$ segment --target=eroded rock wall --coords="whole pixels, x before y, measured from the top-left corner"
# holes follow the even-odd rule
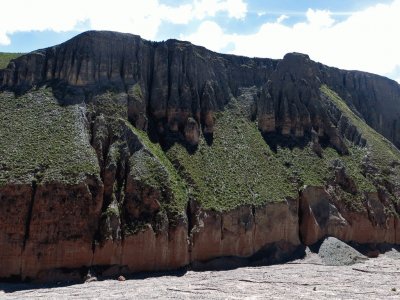
[[[251,115],[266,140],[289,140],[293,143],[312,141],[314,152],[321,154],[321,144],[335,148],[342,155],[350,154],[345,139],[361,147],[367,144],[354,125],[334,107],[324,104],[319,88],[324,83],[339,93],[353,111],[399,147],[400,86],[387,79],[366,73],[342,71],[315,63],[303,54],[288,54],[283,60],[259,59],[218,54],[185,42],[172,40],[160,43],[146,41],[137,36],[107,32],[88,32],[58,46],[36,51],[11,62],[7,69],[0,71],[0,90],[13,90],[17,95],[43,85],[49,85],[62,105],[98,106],[113,103],[123,110],[120,116],[113,119],[100,109],[87,113],[92,145],[96,152],[100,169],[99,178],[80,178],[75,185],[54,182],[25,185],[8,183],[0,188],[0,278],[14,278],[46,281],[79,278],[91,267],[104,275],[173,269],[222,257],[238,257],[270,263],[292,255],[303,245],[310,245],[327,236],[334,236],[343,240],[360,243],[400,243],[399,219],[395,212],[389,214],[385,209],[392,206],[383,194],[388,189],[391,196],[400,196],[397,186],[362,195],[364,206],[357,210],[344,206],[337,191],[345,191],[351,194],[359,193],[351,180],[339,172],[331,185],[306,187],[297,198],[258,206],[245,205],[223,212],[204,209],[186,195],[186,207],[177,212],[168,207],[178,195],[171,184],[178,184],[168,168],[141,140],[131,124],[167,147],[172,137],[194,148],[201,138],[214,134],[216,112],[224,109],[243,87],[255,87],[256,93],[251,95]]]
[[[399,218],[394,214],[386,211],[381,199],[377,193],[368,193],[364,195],[365,199],[364,207],[352,210],[345,207],[335,196],[333,190],[333,186],[327,189],[323,187],[307,187],[301,192],[300,199],[300,214],[301,218],[300,227],[300,234],[302,242],[306,245],[313,245],[325,237],[332,236],[344,241],[362,244],[377,244],[381,243],[396,244],[400,243],[398,232],[399,228]]]
[[[66,185],[58,183],[34,186],[20,185],[5,186],[1,188],[0,195],[2,205],[0,211],[2,217],[1,232],[2,236],[0,261],[1,267],[1,278],[15,277],[20,279],[50,280],[63,279],[62,272],[58,273],[56,269],[77,269],[90,266],[92,261],[92,246],[101,208],[102,194],[102,184],[94,179],[89,179],[77,185]]]
[[[200,127],[206,133],[213,133],[214,113],[222,109],[233,97],[237,96],[239,88],[255,86],[263,89],[257,102],[257,112],[260,130],[266,133],[278,132],[284,135],[303,136],[315,128],[319,135],[327,134],[337,148],[344,148],[336,133],[325,120],[325,112],[318,103],[318,86],[326,84],[339,94],[368,124],[398,146],[400,137],[400,87],[396,82],[380,76],[362,72],[341,70],[313,62],[304,54],[289,54],[282,60],[251,58],[219,54],[186,42],[171,40],[159,43],[144,40],[137,36],[112,32],[99,32],[91,31],[82,34],[60,45],[36,51],[12,61],[6,69],[0,71],[0,90],[9,89],[21,93],[35,87],[49,84],[63,104],[90,102],[94,96],[107,90],[124,93],[127,99],[129,120],[138,128],[157,131],[160,139],[164,139],[168,133],[178,133],[191,144],[197,144],[197,132]]]
[[[390,140],[399,148],[400,146],[400,121],[399,117],[400,111],[400,106],[398,105],[400,89],[400,85],[396,82],[383,77],[368,73],[356,71],[347,71],[334,68],[330,68],[320,65],[322,75],[321,80],[328,85],[340,95],[366,122],[370,126]]]

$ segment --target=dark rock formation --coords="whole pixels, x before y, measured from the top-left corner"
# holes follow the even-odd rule
[[[180,132],[192,145],[197,139],[187,133],[186,125],[197,127],[193,120],[207,133],[213,133],[213,113],[223,108],[232,96],[237,96],[239,87],[262,86],[266,84],[257,103],[260,130],[268,133],[277,131],[285,135],[303,136],[313,128],[321,135],[326,134],[339,151],[346,151],[340,137],[326,120],[326,111],[320,107],[318,89],[321,84],[325,83],[338,93],[368,124],[399,147],[400,141],[400,109],[398,103],[400,88],[396,82],[373,74],[331,68],[311,61],[305,54],[287,54],[282,61],[267,59],[250,58],[218,54],[185,42],[174,40],[159,43],[146,41],[137,36],[110,32],[86,32],[61,45],[36,51],[12,61],[6,69],[0,71],[0,87],[20,93],[41,85],[51,85],[62,103],[67,104],[92,101],[94,96],[107,90],[123,91],[128,99],[128,117],[132,124],[141,129],[147,129],[148,121],[161,135],[165,131]]]
[[[110,32],[86,32],[67,42],[58,46],[36,51],[11,62],[7,69],[0,71],[0,89],[10,89],[18,93],[24,92],[35,86],[50,85],[63,104],[69,104],[92,101],[94,96],[107,90],[122,91],[128,96],[128,118],[137,128],[146,129],[149,120],[156,131],[161,134],[166,130],[173,132],[181,132],[192,145],[197,139],[187,132],[202,124],[205,132],[213,133],[213,113],[223,107],[237,91],[240,86],[262,85],[276,66],[276,61],[268,59],[255,59],[217,54],[201,47],[196,47],[189,43],[172,40],[160,43],[150,42],[133,35]],[[184,129],[187,124],[190,128]]]
[[[400,132],[399,121],[400,108],[398,104],[398,100],[400,89],[400,85],[396,82],[383,77],[368,73],[356,71],[346,71],[319,65],[322,74],[321,79],[341,96],[349,105],[355,111],[366,121],[366,123],[390,140],[398,147],[400,147]]]

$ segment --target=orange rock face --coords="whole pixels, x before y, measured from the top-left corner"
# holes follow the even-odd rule
[[[90,268],[102,267],[100,274],[107,276],[144,271],[155,271],[175,269],[186,266],[194,262],[203,262],[222,257],[232,257],[251,258],[259,252],[264,259],[279,258],[283,252],[290,256],[300,245],[311,245],[327,236],[333,236],[345,241],[361,243],[400,243],[399,219],[385,213],[382,204],[376,194],[368,194],[367,199],[368,206],[365,211],[356,212],[345,209],[336,203],[329,192],[322,187],[307,187],[301,193],[300,200],[294,199],[279,203],[272,203],[259,207],[243,206],[224,213],[206,210],[192,202],[188,219],[184,218],[172,225],[165,219],[156,229],[149,223],[144,225],[138,231],[98,243],[93,243],[99,220],[103,188],[95,180],[88,180],[72,187],[55,184],[40,185],[34,190],[29,186],[6,186],[1,189],[1,198],[3,205],[0,210],[1,240],[2,251],[0,252],[1,278],[17,277],[39,281],[79,279],[79,272],[74,271],[83,267]],[[53,212],[63,212],[62,216]],[[29,205],[33,199],[31,211]],[[134,215],[137,207],[131,211]]]
[[[264,247],[275,243],[286,242],[295,246],[301,245],[298,236],[298,225],[297,200],[280,203],[276,203],[254,208],[250,206],[244,206],[225,213],[220,213],[209,211],[204,211],[198,208],[194,212],[195,223],[191,233],[191,261],[206,261],[218,257],[230,256],[245,257],[249,257],[259,251]]]
[[[92,243],[98,224],[98,218],[100,214],[102,197],[102,185],[95,181],[89,180],[75,186],[67,186],[60,184],[54,184],[38,185],[33,202],[32,214],[26,239],[26,246],[22,254],[21,273],[22,279],[31,278],[38,278],[42,280],[55,280],[46,276],[46,270],[63,268],[72,269],[91,265],[92,259]]]
[[[28,217],[30,214],[30,206],[32,195],[32,185],[8,185],[0,188],[0,250],[0,278],[5,278],[15,276],[19,276],[21,271],[22,252],[25,245],[25,235]]]
[[[1,248],[0,257],[0,277],[5,278],[13,276],[17,276],[23,279],[36,279],[45,281],[58,279],[53,274],[49,276],[49,271],[62,268],[72,269],[91,265],[93,236],[97,228],[98,218],[101,207],[102,185],[92,180],[74,186],[66,186],[62,184],[53,184],[39,185],[35,190],[30,186],[7,186],[0,189],[0,196],[2,205],[0,211],[0,225],[2,229],[0,243]]]
[[[367,207],[359,211],[353,211],[348,209],[336,202],[334,198],[326,191],[324,187],[307,187],[302,192],[300,198],[300,212],[301,216],[300,229],[300,233],[302,241],[305,245],[311,245],[323,238],[328,236],[332,236],[344,241],[349,241],[362,244],[371,243],[386,243],[397,244],[400,242],[398,234],[399,220],[398,218],[385,212],[383,204],[380,201],[376,193],[367,194]]]

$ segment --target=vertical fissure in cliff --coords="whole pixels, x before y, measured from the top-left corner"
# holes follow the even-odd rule
[[[300,241],[304,246],[304,238],[302,234],[302,229],[301,231],[304,216],[303,215],[304,211],[303,205],[302,192],[301,190],[298,190],[298,195],[297,208],[298,222],[298,226],[297,231],[298,229],[298,236]]]
[[[150,104],[152,100],[152,93],[153,87],[154,73],[155,57],[156,53],[155,48],[152,48],[152,51],[150,57],[149,76],[147,84],[147,93],[146,98],[147,96],[146,109],[146,113],[149,120],[150,122],[151,118],[151,114],[150,116],[151,110],[151,106]]]
[[[252,229],[252,252],[255,253],[256,245],[255,247],[256,241],[256,232],[257,228],[256,215],[256,208],[254,204],[252,204],[251,207],[251,212],[253,220],[253,223],[254,225]]]
[[[119,220],[121,228],[121,229],[127,227],[126,226],[126,221],[124,215],[124,209],[123,211],[125,197],[127,186],[128,177],[130,172],[129,159],[130,158],[125,158],[124,164],[124,168],[122,168],[122,161],[119,162],[120,168],[117,172],[117,179],[116,177],[117,183],[117,200],[119,212]],[[124,242],[125,238],[125,231],[121,230],[121,241]]]
[[[188,224],[187,239],[188,243],[189,241],[188,253],[189,251],[189,261],[191,261],[191,256],[193,243],[192,236],[192,231],[194,226],[193,222],[194,222],[192,214],[192,208],[193,210],[192,203],[193,199],[189,199],[186,209],[186,215]]]
[[[26,246],[26,244],[29,238],[30,231],[30,227],[32,216],[33,209],[36,195],[37,187],[37,182],[35,178],[32,182],[32,187],[31,200],[29,204],[29,207],[27,216],[25,224],[25,231],[23,243],[22,251],[24,251]]]
[[[47,76],[48,61],[48,57],[47,52],[44,58],[44,61],[41,72],[41,81],[45,81]]]

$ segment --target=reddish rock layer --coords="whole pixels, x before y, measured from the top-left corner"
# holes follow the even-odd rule
[[[353,242],[362,244],[375,243],[379,243],[400,244],[400,238],[399,231],[400,227],[399,218],[392,214],[385,212],[385,208],[378,196],[378,193],[370,193],[366,195],[366,206],[357,210],[351,210],[347,208],[334,197],[330,192],[323,187],[307,187],[301,192],[300,201],[300,214],[301,218],[300,229],[300,234],[302,242],[306,245],[312,245],[325,237],[332,236],[344,241]]]
[[[24,249],[26,241],[26,234],[27,228],[31,214],[32,189],[32,185],[20,185],[10,184],[0,188],[0,200],[1,204],[0,213],[0,267],[0,278],[17,277],[21,274],[22,253]]]

